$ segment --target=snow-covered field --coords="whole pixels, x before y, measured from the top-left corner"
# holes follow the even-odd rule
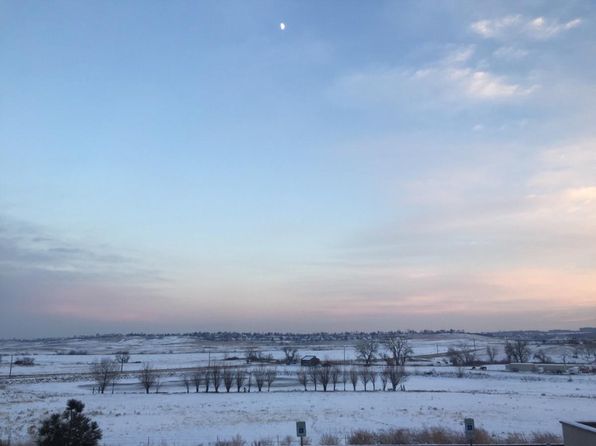
[[[0,439],[29,439],[28,430],[49,414],[63,409],[68,398],[78,398],[86,404],[86,412],[99,423],[104,433],[103,445],[133,445],[152,444],[187,445],[206,444],[238,434],[248,441],[269,439],[275,442],[295,433],[295,421],[306,420],[309,436],[315,443],[323,433],[334,433],[342,438],[352,430],[362,428],[377,430],[395,427],[421,427],[440,426],[461,430],[463,418],[470,416],[476,419],[476,425],[496,433],[546,431],[560,434],[560,419],[577,420],[593,419],[596,413],[596,375],[547,375],[507,372],[502,365],[489,366],[487,371],[467,370],[463,378],[458,378],[453,367],[440,365],[440,358],[425,358],[428,362],[409,367],[405,391],[391,392],[375,391],[352,391],[349,382],[345,393],[340,383],[337,392],[303,391],[295,376],[296,366],[278,366],[278,378],[270,392],[229,393],[187,393],[181,379],[182,370],[233,357],[244,358],[247,345],[205,344],[179,336],[148,340],[133,337],[111,345],[92,340],[62,342],[58,344],[30,343],[2,341],[0,351],[5,355],[0,369]],[[80,374],[88,372],[90,362],[119,350],[130,350],[132,361],[124,366],[129,375],[118,383],[114,393],[94,394],[88,377]],[[497,345],[499,340],[459,334],[442,338],[419,338],[412,341],[415,356],[445,353],[449,346],[475,342],[479,352],[489,343]],[[143,363],[150,363],[157,369],[168,369],[158,394],[145,395],[131,372],[139,369]],[[354,349],[349,345],[313,345],[300,348],[300,355],[314,354],[323,359],[354,359]],[[6,355],[11,352],[34,357],[36,365],[31,367],[14,367],[12,380],[7,380],[8,366]],[[264,344],[258,350],[279,359],[283,356],[279,347]],[[87,350],[87,355],[59,355],[70,350]]]

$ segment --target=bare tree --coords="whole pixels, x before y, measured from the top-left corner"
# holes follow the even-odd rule
[[[210,375],[213,386],[216,393],[218,393],[222,382],[222,367],[219,365],[215,364],[208,369],[208,374]]]
[[[596,358],[596,343],[588,341],[584,341],[583,345],[579,349],[577,353],[581,357],[584,362],[588,363],[594,361]]]
[[[487,345],[486,349],[486,353],[488,357],[490,363],[494,363],[497,355],[497,348],[494,346]]]
[[[369,375],[371,383],[373,387],[373,391],[376,391],[376,382],[378,375],[378,371],[376,368],[372,367],[370,367],[369,370]]]
[[[533,356],[535,357],[533,358],[537,360],[541,363],[547,363],[551,362],[551,358],[547,355],[546,354],[544,350],[538,350]]]
[[[513,346],[509,341],[506,341],[505,345],[504,346],[504,351],[507,358],[507,362],[512,363],[510,362],[517,362],[515,361],[514,361]]]
[[[459,349],[453,348],[454,347],[449,347],[447,352],[447,356],[452,365],[457,366],[461,366],[465,364],[465,360],[463,352]]]
[[[331,378],[331,366],[327,364],[326,364],[319,368],[318,373],[318,377],[320,382],[323,387],[324,392],[326,392],[329,383]]]
[[[477,364],[477,359],[475,350],[469,345],[463,344],[460,346],[463,356],[465,365],[469,366]]]
[[[265,370],[265,380],[267,384],[267,390],[269,393],[272,383],[276,380],[277,376],[277,369],[273,367],[270,367]]]
[[[189,392],[190,394],[190,388],[192,380],[190,375],[184,374],[182,377],[182,381],[185,387],[187,395]]]
[[[406,375],[404,367],[397,366],[391,365],[393,366],[388,366],[384,368],[383,373],[387,378],[391,385],[392,391],[396,391],[397,386],[406,378]]]
[[[265,367],[259,367],[254,370],[255,383],[259,392],[261,392],[266,378],[266,371]]]
[[[247,381],[248,391],[250,394],[251,390],[252,384],[253,379],[252,378],[253,375],[252,371],[249,371],[247,377]]]
[[[333,391],[336,391],[336,387],[339,381],[341,376],[341,372],[340,368],[336,366],[332,366],[330,372],[330,376],[333,387]]]
[[[380,374],[380,377],[382,385],[382,390],[385,391],[387,386],[388,379],[389,379],[388,375],[385,370],[384,368]]]
[[[349,378],[355,392],[359,380],[360,374],[360,373],[357,367],[351,367],[349,371]]]
[[[245,369],[239,368],[237,368],[234,376],[237,388],[237,392],[241,392],[240,391],[244,384],[245,383],[247,374]]]
[[[98,392],[103,394],[106,388],[117,379],[118,373],[118,364],[110,358],[102,358],[101,360],[93,362],[90,367],[90,373],[93,379],[96,383],[98,387]]]
[[[298,353],[298,349],[294,347],[287,346],[283,346],[282,350],[285,356],[285,363],[288,365],[295,363],[297,361]]]
[[[367,385],[370,380],[370,372],[369,367],[364,366],[360,368],[360,377],[363,383],[365,393],[367,390]]]
[[[199,390],[201,384],[203,380],[203,372],[201,369],[197,368],[191,372],[190,378],[193,385],[194,385],[195,391],[198,394]]]
[[[392,334],[385,340],[384,344],[385,348],[390,352],[391,356],[390,358],[393,364],[399,366],[403,366],[405,363],[411,356],[413,352],[412,348],[410,347],[408,338],[394,334]]]
[[[511,342],[507,341],[505,344],[505,353],[507,356],[509,362],[514,362],[523,363],[528,361],[531,354],[531,349],[530,349],[527,341],[521,340],[516,340]]]
[[[303,368],[301,368],[297,371],[297,375],[299,383],[304,386],[304,390],[307,391],[308,377],[307,371]]]
[[[116,362],[120,364],[120,371],[122,374],[124,364],[129,362],[130,358],[130,355],[128,351],[120,351],[115,354],[115,358]]]
[[[145,390],[148,395],[150,390],[156,383],[158,377],[156,371],[150,364],[146,363],[142,365],[144,366],[139,373],[138,377],[139,381]]]
[[[212,380],[211,372],[209,367],[205,369],[204,368],[201,372],[202,374],[202,378],[205,385],[205,393],[208,393],[209,391]]]
[[[232,386],[234,382],[234,372],[231,368],[226,366],[227,367],[223,367],[223,371],[222,374],[224,386],[226,390],[226,393],[229,393]]]
[[[316,366],[310,366],[308,370],[308,374],[310,379],[314,386],[314,390],[316,393],[317,389],[317,384],[319,380],[319,374],[318,367]]]
[[[355,346],[355,350],[358,358],[363,360],[367,366],[371,364],[376,358],[379,346],[378,342],[371,339],[367,339],[358,341]]]

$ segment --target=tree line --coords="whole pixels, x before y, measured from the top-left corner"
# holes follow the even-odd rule
[[[366,392],[371,385],[373,391],[377,390],[377,384],[380,382],[383,391],[389,389],[396,392],[398,386],[405,380],[407,375],[403,366],[392,365],[388,365],[380,369],[376,367],[366,366],[341,367],[325,364],[321,366],[304,367],[296,372],[298,381],[303,386],[304,391],[308,391],[308,385],[312,384],[313,390],[317,391],[319,384],[326,393],[329,389],[336,391],[339,384],[343,384],[343,389],[346,390],[346,385],[350,384],[355,392],[360,382]]]
[[[193,388],[196,393],[201,391],[218,393],[224,390],[228,393],[234,388],[237,392],[246,391],[250,392],[254,386],[260,392],[265,388],[270,391],[272,384],[277,378],[277,368],[260,366],[252,369],[215,364],[207,367],[200,367],[182,375],[182,382],[188,394]],[[91,364],[90,369],[90,375],[95,384],[93,392],[103,393],[111,387],[113,394],[115,384],[123,375],[122,363],[110,358],[103,358]],[[162,383],[162,373],[150,364],[145,363],[139,372],[134,372],[138,382],[148,395],[152,391],[158,393]]]
[[[388,365],[381,368],[370,366],[341,367],[329,364],[317,366],[301,367],[295,374],[298,382],[307,392],[310,387],[315,391],[321,389],[325,392],[331,390],[336,391],[341,383],[344,391],[349,384],[354,391],[360,383],[366,392],[371,386],[374,391],[379,383],[383,391],[388,389],[394,391],[406,378],[404,366]],[[259,392],[265,390],[270,391],[273,384],[278,379],[278,371],[276,367],[261,366],[250,368],[214,364],[206,367],[199,367],[180,376],[186,393],[213,392],[250,392],[254,389]],[[95,384],[94,391],[102,394],[111,387],[113,394],[115,384],[123,375],[123,363],[110,358],[103,358],[90,365],[90,375]],[[146,362],[140,370],[134,373],[138,382],[147,394],[153,392],[158,393],[162,384],[162,373]]]

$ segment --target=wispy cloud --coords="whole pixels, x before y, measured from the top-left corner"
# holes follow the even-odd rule
[[[579,17],[566,22],[561,22],[556,19],[550,19],[543,17],[528,18],[521,15],[509,15],[500,18],[479,20],[471,24],[472,31],[484,38],[505,39],[513,39],[521,36],[538,40],[545,40],[556,36],[566,31],[576,28],[581,25],[582,21]]]
[[[499,59],[512,60],[519,60],[525,58],[529,53],[528,51],[522,48],[515,46],[502,46],[493,51],[493,56]]]
[[[337,95],[346,96],[360,102],[375,103],[393,101],[398,102],[410,96],[418,95],[426,98],[428,102],[444,101],[463,105],[465,101],[474,103],[504,101],[522,98],[531,94],[538,89],[539,85],[525,81],[515,81],[506,76],[491,71],[487,68],[479,68],[473,61],[475,50],[474,46],[467,45],[450,51],[439,60],[415,69],[404,67],[379,68],[349,74],[339,79],[334,86],[334,91]]]
[[[488,70],[476,68],[472,62],[475,50],[473,46],[467,46],[448,54],[439,62],[414,73],[414,77],[435,84],[443,84],[445,88],[458,95],[462,94],[470,99],[479,100],[504,100],[528,95],[537,89],[538,85],[527,85],[509,80],[505,75],[499,75]]]
[[[6,335],[22,332],[28,326],[30,335],[43,335],[45,330],[64,332],[57,327],[80,326],[79,330],[87,332],[105,323],[158,320],[164,300],[161,290],[166,283],[163,272],[151,267],[149,261],[131,253],[121,254],[112,248],[71,240],[66,240],[43,227],[0,215],[0,293],[3,309],[0,313],[2,332]]]
[[[43,271],[50,273],[70,275],[80,277],[89,277],[109,276],[113,279],[134,277],[155,280],[162,280],[162,274],[155,269],[149,267],[132,255],[123,255],[113,248],[72,240],[57,236],[41,226],[14,219],[4,215],[0,215],[0,265],[5,273],[17,273],[27,270]]]
[[[469,98],[476,100],[497,100],[508,99],[528,95],[537,89],[537,85],[525,86],[521,84],[509,81],[506,77],[497,75],[488,71],[480,70],[472,69],[474,68],[445,65],[435,67],[416,72],[414,76],[418,79],[425,80],[434,83],[445,83],[447,88],[455,88]]]
[[[486,38],[495,37],[501,34],[507,30],[518,26],[522,21],[522,17],[519,15],[510,15],[497,19],[490,20],[486,19],[477,21],[471,24],[471,29],[478,34]]]

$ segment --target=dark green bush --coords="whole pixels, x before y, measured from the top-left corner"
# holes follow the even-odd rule
[[[82,402],[71,398],[67,403],[66,409],[61,413],[56,413],[42,421],[42,423],[37,433],[36,443],[40,446],[96,446],[102,437],[102,433],[98,426],[98,424],[82,413],[85,406]]]

